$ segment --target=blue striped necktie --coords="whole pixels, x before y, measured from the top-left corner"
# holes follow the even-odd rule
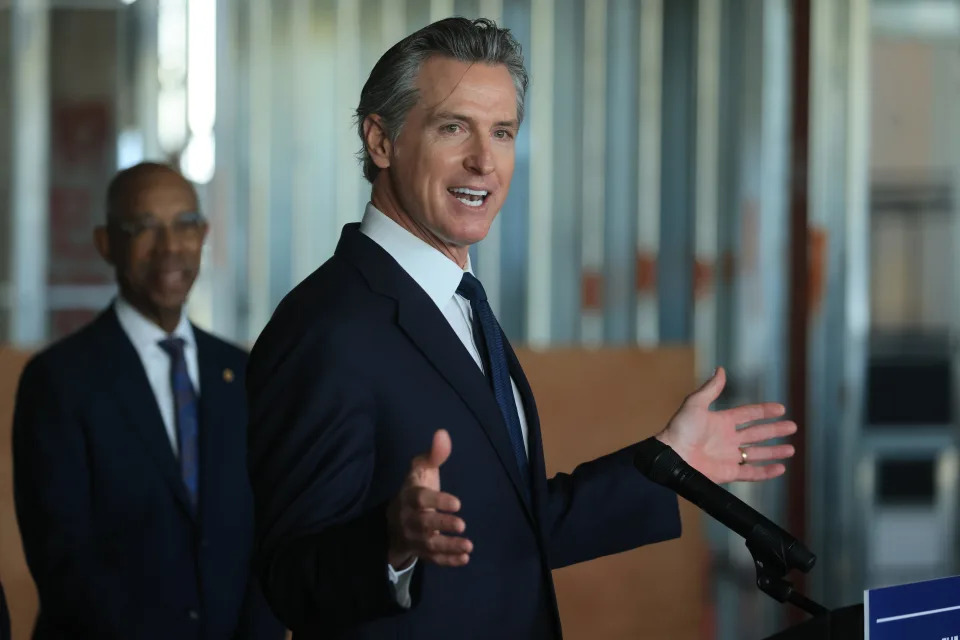
[[[159,346],[167,353],[171,360],[171,387],[173,392],[181,475],[191,503],[195,512],[198,500],[198,469],[199,465],[198,452],[198,398],[189,374],[184,354],[184,339],[175,337],[170,337],[159,342]]]
[[[488,375],[499,407],[507,427],[512,446],[524,484],[524,490],[529,491],[529,473],[528,462],[519,415],[513,392],[504,345],[504,336],[491,308],[482,285],[476,277],[469,273],[465,273],[456,292],[470,301],[473,312],[473,327],[475,339],[482,358],[486,362]]]

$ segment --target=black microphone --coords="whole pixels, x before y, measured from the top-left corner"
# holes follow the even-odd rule
[[[718,521],[749,541],[762,544],[766,551],[774,555],[784,563],[787,570],[795,568],[807,573],[813,566],[817,558],[803,544],[732,494],[716,484],[685,462],[673,449],[652,437],[638,444],[634,460],[635,467],[652,481],[668,488],[699,507]]]

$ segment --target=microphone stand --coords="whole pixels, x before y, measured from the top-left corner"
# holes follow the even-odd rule
[[[787,551],[780,543],[779,539],[769,535],[764,527],[756,526],[746,538],[746,545],[754,561],[757,577],[757,585],[759,589],[779,602],[788,602],[813,616],[827,614],[829,610],[794,589],[792,583],[784,579],[790,568],[787,562]]]

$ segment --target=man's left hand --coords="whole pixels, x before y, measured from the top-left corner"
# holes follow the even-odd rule
[[[726,375],[721,367],[700,389],[688,396],[664,430],[656,436],[660,441],[674,449],[686,462],[717,484],[735,481],[762,481],[782,475],[786,471],[782,463],[758,464],[790,458],[795,453],[792,445],[764,445],[766,441],[796,433],[797,427],[793,421],[785,420],[758,424],[739,429],[738,426],[757,421],[779,418],[785,414],[784,406],[777,403],[767,403],[746,405],[725,410],[713,411],[709,407],[720,395],[726,383]]]

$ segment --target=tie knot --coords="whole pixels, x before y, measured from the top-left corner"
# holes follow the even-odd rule
[[[487,299],[484,288],[478,279],[470,273],[464,273],[460,284],[457,289],[457,293],[472,302],[484,301]]]
[[[172,336],[159,341],[158,344],[171,358],[179,358],[183,356],[185,342],[183,338]]]

